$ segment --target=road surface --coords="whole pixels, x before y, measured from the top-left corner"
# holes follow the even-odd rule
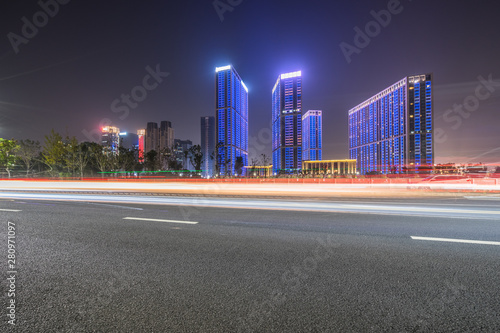
[[[500,332],[500,198],[494,195],[465,198],[368,199],[328,200],[323,201],[172,197],[132,195],[0,192],[1,248],[6,268],[8,225],[14,226],[16,235],[15,326],[8,323],[6,306],[12,297],[4,297],[1,331],[36,332],[422,332],[437,331]],[[4,278],[10,277],[4,267]]]

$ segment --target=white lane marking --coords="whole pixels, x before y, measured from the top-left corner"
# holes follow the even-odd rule
[[[23,210],[8,209],[0,209],[0,211],[13,212],[20,212]]]
[[[126,217],[122,219],[129,220],[147,221],[160,222],[172,223],[191,224],[197,224],[200,222],[187,221],[169,220],[157,219],[145,218],[127,217]]]
[[[500,246],[500,242],[491,241],[487,241],[473,240],[457,239],[441,238],[425,237],[411,236],[412,240],[417,240],[431,241],[448,242],[461,243],[474,244],[491,245],[495,245]]]

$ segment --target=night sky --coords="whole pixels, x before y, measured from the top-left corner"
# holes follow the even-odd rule
[[[343,42],[354,46],[355,26],[364,31],[367,24],[375,20],[371,13],[388,9],[390,1],[323,1],[219,0],[223,3],[237,4],[220,17],[211,0],[156,1],[74,0],[59,6],[59,11],[45,22],[40,14],[38,32],[19,45],[17,54],[8,36],[22,36],[23,16],[30,22],[41,8],[37,1],[2,0],[0,7],[0,137],[21,139],[28,138],[41,140],[52,129],[84,140],[108,120],[123,131],[134,132],[151,121],[170,120],[175,128],[175,137],[200,143],[200,117],[215,114],[215,67],[233,64],[249,89],[249,131],[252,155],[270,154],[271,90],[279,74],[299,70],[303,72],[303,112],[313,108],[323,110],[323,159],[348,158],[347,118],[348,110],[407,75],[433,73],[435,125],[441,134],[436,146],[436,162],[500,162],[500,42],[500,6],[497,1],[470,1],[402,0],[386,26],[373,31],[369,44],[353,53],[349,64],[340,47]],[[148,66],[153,70],[158,66],[161,71],[170,73],[146,93],[146,97],[126,114],[112,111],[112,102],[142,85]],[[476,89],[480,84],[479,76],[498,82],[479,89],[482,98],[477,106]],[[470,111],[453,111],[454,104],[461,106],[467,100]]]

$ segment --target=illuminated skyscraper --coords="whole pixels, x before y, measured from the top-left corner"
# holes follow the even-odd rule
[[[102,128],[101,139],[101,143],[105,150],[105,151],[110,152],[114,154],[117,154],[118,152],[120,140],[120,132],[119,128],[111,126],[106,126]]]
[[[432,74],[408,76],[372,97],[349,111],[349,134],[350,158],[356,160],[360,174],[373,173],[402,173],[408,170],[417,172],[430,168],[434,162],[433,127]]]
[[[137,131],[138,141],[138,160],[140,163],[144,162],[145,141],[145,134],[146,130],[145,129],[141,129]]]
[[[322,110],[310,110],[302,116],[302,141],[303,139],[302,148],[303,152],[302,161],[318,161],[322,160]]]
[[[301,169],[302,165],[302,115],[301,111],[302,107],[302,82],[301,71],[280,75],[272,91],[272,135],[273,143],[272,147],[273,153],[273,173],[277,174],[282,173],[293,173]]]
[[[217,126],[216,135],[217,154],[215,162],[219,169],[218,172],[222,175],[233,175],[236,173],[235,166],[238,158],[241,157],[243,164],[240,169],[244,172],[243,166],[248,166],[248,90],[233,66],[216,67],[216,122]]]
[[[212,177],[214,172],[214,161],[211,157],[215,150],[215,117],[211,116],[207,116],[205,117],[201,117],[201,147],[204,157],[202,167],[203,171],[202,175],[206,178],[208,177]]]

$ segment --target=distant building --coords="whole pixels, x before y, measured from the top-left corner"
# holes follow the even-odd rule
[[[120,129],[116,127],[110,126],[106,126],[102,128],[101,133],[101,145],[104,147],[105,151],[110,152],[114,154],[117,154],[119,149],[120,139]]]
[[[144,150],[145,154],[153,150],[158,151],[159,151],[159,135],[158,124],[155,122],[148,122],[147,125],[145,132],[145,148]]]
[[[205,178],[214,176],[214,159],[211,158],[215,150],[216,145],[215,140],[215,117],[211,116],[201,117],[201,149],[203,153],[204,159],[202,166],[203,173],[201,174]]]
[[[174,142],[174,151],[176,158],[177,161],[183,168],[187,170],[191,170],[192,168],[189,158],[190,157],[186,154],[193,145],[191,140],[183,140],[175,139]]]
[[[349,112],[349,135],[350,159],[357,159],[357,166],[361,174],[374,173],[403,173],[409,171],[419,172],[432,170],[434,161],[433,128],[432,74],[427,74],[406,77],[353,108]]]
[[[218,172],[222,175],[234,175],[236,171],[235,167],[237,159],[241,157],[244,166],[248,165],[248,90],[233,66],[216,67],[216,122],[217,126],[216,135],[217,154],[215,163],[219,168]]]
[[[334,176],[339,175],[353,175],[357,173],[356,164],[356,160],[352,159],[348,159],[346,160],[333,160],[311,161],[303,161],[302,172],[306,175],[321,176],[330,175]]]
[[[120,147],[122,147],[126,149],[133,150],[138,149],[138,135],[134,133],[122,132],[119,133],[120,139]]]
[[[322,111],[318,110],[310,110],[302,116],[302,150],[303,154],[302,161],[318,161],[322,160]]]
[[[299,71],[280,75],[272,91],[272,137],[273,173],[277,174],[282,173],[295,173],[301,169],[302,155],[302,73]]]
[[[146,131],[145,129],[141,129],[137,131],[138,141],[138,160],[140,163],[144,162],[145,141],[145,135]]]
[[[171,149],[173,148],[175,143],[174,140],[174,130],[170,121],[163,121],[160,123],[159,134],[159,147],[160,151],[164,150],[165,149]]]
[[[154,150],[159,153],[165,149],[174,149],[174,130],[170,121],[162,121],[159,128],[157,122],[148,122],[145,133],[145,153]]]

